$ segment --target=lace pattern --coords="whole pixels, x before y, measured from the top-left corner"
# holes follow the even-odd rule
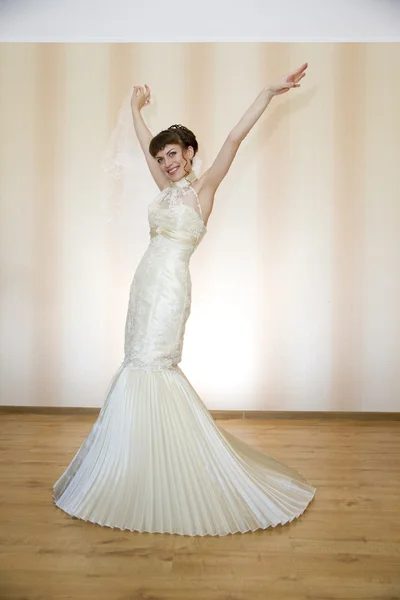
[[[149,206],[148,212],[150,225],[157,227],[163,220],[163,214],[157,211],[167,210],[178,215],[187,210],[190,216],[187,224],[189,231],[194,238],[199,242],[206,230],[198,196],[194,189],[189,184],[186,188],[174,187],[168,187],[160,192]]]

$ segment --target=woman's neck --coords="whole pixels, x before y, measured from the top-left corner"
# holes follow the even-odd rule
[[[174,187],[185,187],[191,185],[191,183],[197,179],[197,177],[194,171],[192,170],[179,180],[177,181],[171,182],[171,186]]]

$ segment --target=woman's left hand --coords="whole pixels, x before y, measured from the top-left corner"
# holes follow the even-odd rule
[[[295,71],[287,75],[275,84],[269,86],[269,90],[275,95],[279,95],[288,92],[290,89],[300,87],[299,81],[306,75],[305,71],[308,67],[308,63],[305,63]]]

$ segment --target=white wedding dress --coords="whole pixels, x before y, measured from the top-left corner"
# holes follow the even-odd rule
[[[219,535],[263,529],[286,523],[301,515],[314,496],[315,490],[300,474],[272,457],[253,448],[218,426],[193,388],[177,365],[180,361],[186,321],[190,312],[191,297],[190,258],[206,231],[197,197],[188,180],[184,179],[161,192],[149,206],[150,244],[137,269],[131,287],[125,333],[125,358],[111,381],[103,407],[88,436],[66,470],[55,484],[53,492],[55,504],[69,515],[104,526],[141,532],[171,533],[191,536]]]

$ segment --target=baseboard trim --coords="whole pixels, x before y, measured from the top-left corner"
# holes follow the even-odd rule
[[[264,419],[268,420],[279,419],[289,419],[293,420],[300,419],[322,419],[326,420],[343,419],[369,421],[400,421],[400,412],[367,412],[345,411],[221,411],[215,410],[210,411],[215,419]]]
[[[321,419],[325,420],[342,419],[365,421],[400,421],[400,412],[366,412],[344,411],[253,411],[231,410],[211,410],[210,412],[214,419],[219,420],[242,419],[257,419],[264,420],[289,419],[293,420],[304,419]],[[93,407],[64,407],[42,406],[9,406],[0,406],[0,414],[44,414],[77,415],[86,414],[95,415],[99,413],[100,409]]]

